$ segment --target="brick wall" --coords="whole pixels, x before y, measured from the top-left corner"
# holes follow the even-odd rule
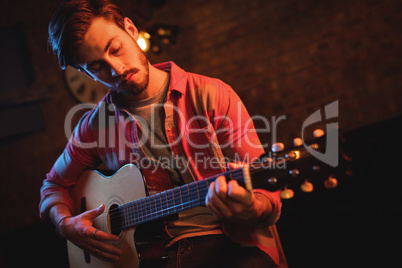
[[[358,0],[354,1],[342,0],[292,0],[270,1],[261,0],[239,1],[185,1],[173,0],[155,13],[153,21],[164,22],[180,25],[181,30],[177,45],[170,47],[161,57],[150,56],[152,62],[170,59],[189,71],[219,78],[231,85],[240,96],[252,115],[261,114],[272,122],[271,117],[285,115],[287,119],[278,123],[278,136],[287,141],[300,134],[302,122],[314,111],[335,100],[339,100],[339,120],[341,128],[346,131],[386,119],[401,115],[402,111],[401,104],[402,98],[400,77],[402,53],[400,49],[402,40],[401,21],[402,2],[395,0]]]
[[[300,133],[301,125],[308,115],[335,100],[339,100],[339,121],[342,129],[349,130],[401,115],[401,59],[402,35],[400,30],[401,20],[401,2],[397,0],[280,0],[250,0],[246,1],[232,0],[207,1],[201,0],[186,1],[180,0],[169,0],[166,5],[156,10],[149,24],[159,22],[180,25],[180,33],[176,44],[165,48],[161,55],[149,55],[152,63],[173,60],[185,70],[219,78],[231,85],[243,100],[251,115],[261,114],[272,122],[271,117],[287,116],[278,125],[278,138],[287,141]],[[2,177],[0,184],[0,208],[4,215],[9,215],[5,221],[1,221],[1,230],[5,231],[38,222],[39,189],[44,177],[67,142],[64,132],[64,118],[70,108],[76,104],[67,90],[62,71],[58,69],[57,59],[47,51],[46,42],[47,25],[52,13],[56,9],[57,1],[49,0],[1,1],[2,16],[0,20],[2,26],[19,22],[23,24],[36,79],[29,90],[45,89],[50,94],[47,99],[39,102],[45,126],[43,130],[32,135],[4,141],[0,144]],[[134,15],[136,6],[131,0],[119,0],[128,15]],[[261,136],[263,141],[270,141],[271,136]]]

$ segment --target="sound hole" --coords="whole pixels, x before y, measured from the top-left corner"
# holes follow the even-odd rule
[[[117,236],[120,234],[121,230],[121,214],[117,204],[112,204],[114,205],[110,206],[109,211],[110,227],[111,233]]]

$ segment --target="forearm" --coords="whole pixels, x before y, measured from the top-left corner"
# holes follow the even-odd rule
[[[66,206],[68,211],[71,211],[74,207],[74,203],[70,195],[69,188],[61,186],[60,184],[56,183],[52,180],[50,176],[47,177],[50,178],[45,180],[41,189],[41,199],[39,207],[40,209],[40,215],[43,220],[52,222],[53,224],[54,217],[49,214],[51,214],[50,209],[54,209],[55,206],[60,204]]]
[[[49,218],[51,222],[55,225],[57,225],[61,219],[67,216],[72,216],[72,214],[70,210],[65,204],[60,203],[52,206],[49,210]]]

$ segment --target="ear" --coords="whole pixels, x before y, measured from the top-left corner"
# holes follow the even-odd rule
[[[125,17],[124,19],[124,23],[125,29],[131,37],[132,37],[137,41],[139,36],[138,35],[138,30],[131,20],[129,18]]]

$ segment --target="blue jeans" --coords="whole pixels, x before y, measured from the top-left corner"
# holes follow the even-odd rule
[[[193,268],[197,267],[208,268],[221,268],[225,267],[236,268],[251,268],[265,267],[263,268],[277,267],[271,258],[265,253],[256,247],[245,247],[232,242],[230,239],[223,235],[211,235],[207,236],[182,239],[172,246],[168,248],[168,256],[169,256],[167,268]]]

